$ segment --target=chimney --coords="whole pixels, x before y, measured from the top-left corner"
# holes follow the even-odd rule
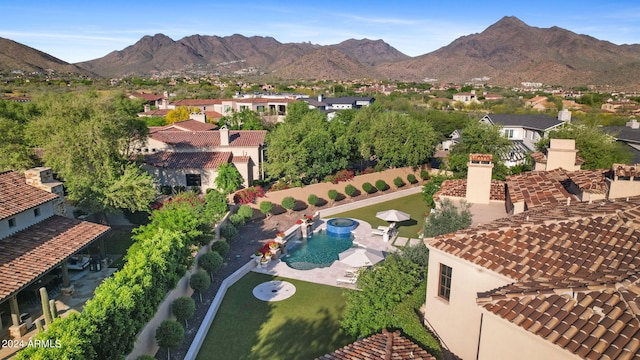
[[[65,201],[63,184],[55,179],[51,168],[45,167],[37,167],[25,171],[25,180],[26,184],[57,195],[59,196],[54,202],[54,213],[61,216],[66,216],[66,210],[64,202]]]
[[[572,122],[571,121],[571,112],[565,108],[558,113],[558,120],[561,121],[568,123]]]
[[[492,170],[494,166],[492,162],[493,155],[489,154],[469,154],[466,194],[466,199],[468,203],[489,204],[490,199],[491,181]]]
[[[223,125],[220,129],[219,131],[220,135],[220,145],[223,146],[229,146],[229,131],[226,125]]]
[[[323,102],[324,100],[324,96],[323,94],[319,94],[318,97],[318,102]]]
[[[206,123],[206,116],[204,112],[201,112],[197,113],[190,113],[190,119],[194,120],[199,122]]]
[[[573,171],[580,170],[580,166],[576,164],[577,151],[575,148],[575,139],[550,139],[550,146],[547,151],[547,160],[546,171],[550,171],[555,169],[562,168],[568,171]]]
[[[150,106],[149,104],[145,104],[144,107],[144,112],[150,112]]]

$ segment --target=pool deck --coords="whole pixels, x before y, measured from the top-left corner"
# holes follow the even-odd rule
[[[338,283],[337,278],[343,278],[348,270],[352,270],[354,268],[339,261],[335,261],[328,267],[319,268],[308,270],[299,270],[291,268],[285,263],[279,259],[274,259],[265,267],[256,267],[252,271],[260,273],[327,285],[349,288],[355,288],[355,285],[346,283]],[[360,224],[351,232],[354,236],[354,246],[378,250],[388,253],[398,250],[392,245],[392,241],[384,242],[382,236],[372,235],[372,228],[370,224],[358,219],[354,219]],[[323,230],[325,227],[326,219],[321,219],[322,224],[317,227],[315,231]]]

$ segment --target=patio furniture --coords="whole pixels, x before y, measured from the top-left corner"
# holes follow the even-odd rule
[[[338,278],[336,279],[337,283],[354,284],[357,282],[357,276],[352,276],[354,277],[346,277]]]

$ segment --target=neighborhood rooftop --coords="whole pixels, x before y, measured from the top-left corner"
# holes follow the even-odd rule
[[[27,184],[24,175],[15,171],[0,172],[0,219],[5,219],[29,209],[40,205],[55,199],[59,196]]]
[[[211,131],[197,131],[193,132],[187,131],[163,131],[151,133],[149,136],[153,139],[173,146],[177,148],[207,148],[221,146],[219,130]],[[263,144],[267,132],[263,130],[254,130],[232,131],[229,132],[229,146],[243,147],[248,146],[257,146]]]
[[[401,335],[400,331],[391,332],[385,329],[380,333],[366,337],[335,351],[335,352],[321,356],[316,360],[356,360],[375,359],[398,360],[408,359],[425,360],[433,360],[437,359],[412,341]]]

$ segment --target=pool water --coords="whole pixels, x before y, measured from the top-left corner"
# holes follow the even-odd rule
[[[287,247],[287,254],[281,258],[289,267],[300,270],[306,270],[330,266],[333,262],[339,259],[339,254],[353,246],[353,236],[333,236],[323,232],[313,233],[313,236],[305,240],[304,239]]]

